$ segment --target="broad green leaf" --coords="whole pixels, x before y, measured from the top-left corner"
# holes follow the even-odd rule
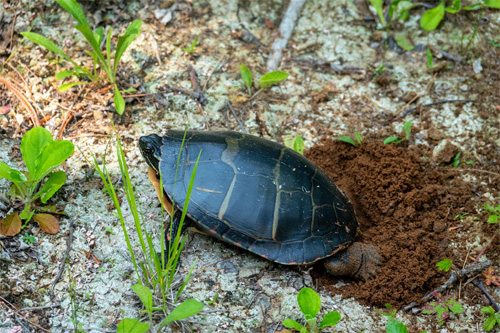
[[[454,261],[446,258],[438,262],[436,265],[437,266],[439,270],[443,270],[447,272],[449,271]]]
[[[500,9],[500,0],[486,0],[484,3],[485,6],[490,8],[499,9]]]
[[[110,26],[106,39],[106,55],[107,65],[110,70],[111,68],[111,43],[112,33],[112,29]]]
[[[410,44],[405,35],[395,35],[395,37],[394,37],[398,45],[406,51],[408,51],[413,50],[414,46]]]
[[[187,318],[196,314],[202,310],[204,306],[201,302],[193,299],[188,299],[182,303],[172,310],[162,323],[161,326],[163,326],[168,323],[175,321],[180,320]]]
[[[341,320],[341,316],[338,312],[334,311],[327,313],[322,320],[319,328],[321,329],[328,326],[334,326]]]
[[[343,142],[348,143],[354,146],[356,146],[356,142],[351,138],[347,136],[338,136],[340,137],[336,137],[335,139]]]
[[[42,127],[35,127],[30,130],[23,136],[20,148],[22,156],[32,180],[36,179],[35,175],[36,171],[36,160],[41,153],[42,149],[48,144],[53,141],[51,133],[46,129]]]
[[[30,40],[35,43],[40,45],[45,48],[61,56],[68,61],[72,63],[76,66],[77,64],[67,55],[56,45],[51,41],[43,36],[40,35],[35,33],[29,32],[21,32],[21,36],[22,35]]]
[[[63,70],[65,71],[58,72],[56,75],[56,80],[60,80],[72,75],[76,75],[78,74],[74,71],[70,70]]]
[[[306,320],[308,320],[316,317],[317,313],[320,311],[321,303],[319,295],[312,289],[307,287],[303,287],[300,291],[297,296],[297,301],[302,312],[305,316]]]
[[[23,182],[27,181],[27,177],[21,172],[15,169],[10,168],[6,163],[2,162],[0,162],[0,178],[5,178],[13,182]]]
[[[262,76],[262,77],[259,81],[259,86],[264,89],[265,88],[274,84],[282,81],[289,77],[289,73],[284,72],[280,71],[274,71],[266,74]]]
[[[252,75],[250,71],[244,64],[240,64],[239,66],[240,72],[242,79],[243,80],[248,91],[248,94],[251,95],[252,79]]]
[[[44,146],[40,154],[37,158],[35,164],[35,173],[32,180],[37,180],[42,178],[49,173],[58,166],[71,156],[74,150],[74,146],[72,142],[65,140],[57,140],[49,143]]]
[[[404,1],[396,2],[398,1],[393,1],[390,6],[389,9],[389,17],[394,20],[398,19],[403,20],[403,21],[407,19],[409,15],[409,11],[415,6],[410,2],[412,1]],[[395,14],[391,13],[395,10]]]
[[[4,218],[5,219],[0,220],[0,234],[1,234],[5,236],[14,236],[18,234],[21,230],[22,223],[20,218],[18,212],[12,212]]]
[[[153,302],[153,296],[151,290],[147,287],[140,284],[136,284],[131,287],[134,292],[138,295],[144,305],[147,312],[150,313],[152,312]]]
[[[421,19],[421,28],[428,31],[435,30],[443,18],[445,13],[444,1],[441,1],[439,5],[432,9],[426,11],[423,15]]]
[[[493,329],[496,324],[496,321],[494,316],[487,317],[483,325],[483,329],[486,331],[489,331]]]
[[[116,84],[115,85],[115,89],[114,102],[117,113],[121,115],[122,114],[123,114],[125,107],[125,102]]]
[[[60,231],[59,221],[56,217],[50,214],[40,213],[33,215],[33,220],[38,223],[41,229],[45,232],[49,234],[55,234]]]
[[[301,331],[304,327],[304,326],[297,322],[291,319],[286,319],[283,321],[283,325],[289,328],[292,328],[298,331]]]
[[[76,82],[66,83],[61,85],[56,89],[60,92],[64,92],[71,88],[72,87],[79,85],[83,85],[88,84],[90,83],[86,82],[78,81],[80,82]]]
[[[495,312],[495,310],[490,306],[486,307],[484,307],[481,309],[481,313],[483,313],[494,314]]]
[[[297,134],[293,142],[293,150],[303,155],[304,150],[304,146],[305,146],[303,141],[299,134],[298,136]]]
[[[389,137],[384,140],[384,144],[388,144],[392,143],[396,141],[398,141],[398,137],[394,136],[390,137]]]
[[[499,221],[499,216],[497,215],[490,215],[488,219],[488,223],[498,223]]]
[[[94,32],[94,36],[98,44],[100,45],[102,41],[104,32],[102,25],[101,27],[98,27]]]
[[[127,28],[123,36],[119,36],[118,41],[116,47],[114,61],[112,74],[115,75],[120,60],[123,54],[128,47],[137,36],[140,32],[140,29],[142,24],[142,20],[134,20]]]
[[[386,22],[384,16],[383,7],[382,9],[383,4],[383,0],[370,0],[371,5],[373,6],[376,11],[379,18],[380,22],[382,25],[382,26],[386,26]]]
[[[75,18],[75,20],[79,22],[80,24],[84,24],[89,25],[87,20],[82,9],[78,3],[74,0],[54,0],[60,5]]]
[[[409,121],[405,122],[404,126],[403,127],[403,131],[405,135],[405,139],[407,139],[409,137],[411,130],[412,123],[410,119]]]
[[[458,302],[456,301],[454,301],[452,305],[449,306],[449,308],[452,312],[456,314],[461,313],[465,310],[464,309],[462,305]]]
[[[461,0],[453,0],[452,5],[446,8],[446,12],[453,13],[453,14],[459,12],[461,8]]]
[[[39,192],[41,196],[41,200],[44,204],[56,193],[58,189],[62,187],[64,184],[66,180],[66,176],[65,172],[61,171],[57,171],[59,172],[54,172],[50,174],[49,178],[47,180],[44,184]]]
[[[389,333],[408,333],[408,331],[407,326],[393,318],[389,318],[388,323],[386,327],[386,332]]]
[[[128,318],[124,318],[117,326],[117,333],[141,333],[145,332],[149,330],[149,323],[143,323],[136,319]]]

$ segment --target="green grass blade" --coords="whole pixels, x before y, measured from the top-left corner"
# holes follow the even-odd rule
[[[74,82],[66,83],[61,85],[56,89],[60,92],[65,92],[69,89],[75,86],[80,85],[84,85],[89,84],[89,82],[85,82],[79,81],[78,82]]]
[[[68,61],[70,61],[73,65],[77,66],[77,65],[69,56],[50,40],[45,37],[35,33],[29,32],[21,32],[21,36],[22,35],[33,42],[40,45],[48,50],[57,54],[61,56]]]
[[[78,3],[74,0],[54,0],[60,5],[68,12],[81,24],[85,24],[90,27],[88,22],[84,14],[82,9]]]
[[[114,96],[114,100],[115,108],[118,114],[123,114],[125,107],[125,102],[116,84],[114,84],[115,92]]]
[[[120,60],[123,54],[128,47],[137,36],[140,32],[140,28],[142,24],[142,20],[134,20],[127,28],[123,36],[119,36],[118,41],[116,46],[114,62],[113,66],[113,70],[112,72],[114,77],[116,75],[116,71]]]

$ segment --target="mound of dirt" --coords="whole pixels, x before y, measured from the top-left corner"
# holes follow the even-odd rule
[[[340,293],[345,297],[354,297],[364,304],[382,307],[388,303],[394,306],[405,306],[412,302],[421,303],[421,297],[444,282],[445,276],[436,268],[436,263],[450,255],[448,247],[448,228],[456,224],[454,217],[459,208],[469,203],[472,193],[468,186],[447,175],[430,161],[422,158],[406,148],[393,145],[385,145],[381,142],[364,142],[359,148],[339,141],[331,140],[308,150],[304,155],[315,163],[346,193],[353,203],[357,214],[360,226],[357,240],[379,246],[382,259],[382,263],[375,277],[366,282],[350,281],[348,285],[338,289],[332,287],[337,280],[325,273],[315,273],[318,282],[333,293]]]

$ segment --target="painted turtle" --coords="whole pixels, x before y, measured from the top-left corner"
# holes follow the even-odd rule
[[[380,259],[377,248],[372,245],[353,242],[358,226],[353,206],[341,190],[316,166],[306,158],[292,150],[277,143],[254,136],[230,131],[213,132],[187,131],[181,151],[185,131],[169,130],[163,138],[155,134],[140,137],[139,144],[141,152],[150,167],[149,176],[159,195],[162,188],[168,199],[167,210],[174,215],[173,229],[176,233],[181,211],[184,207],[188,185],[199,152],[201,152],[195,180],[187,211],[186,227],[193,227],[199,231],[278,263],[289,265],[307,265],[322,259],[328,272],[334,275],[347,275],[360,279],[367,279],[375,273]],[[163,183],[161,187],[158,177],[161,171]]]

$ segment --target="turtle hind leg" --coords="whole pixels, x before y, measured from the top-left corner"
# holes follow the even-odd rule
[[[358,242],[354,242],[346,249],[337,253],[330,257],[324,259],[324,264],[327,271],[331,274],[336,276],[340,276],[344,275],[353,277],[360,280],[367,280],[376,274],[380,260],[379,249],[375,246]]]

